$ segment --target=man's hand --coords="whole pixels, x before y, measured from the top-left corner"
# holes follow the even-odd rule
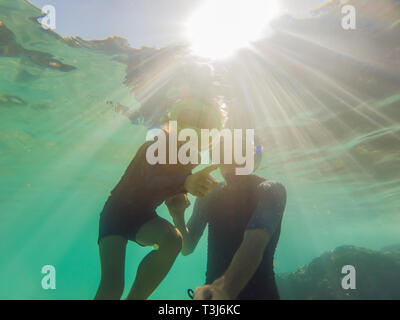
[[[217,184],[216,180],[209,174],[219,167],[216,165],[212,165],[194,174],[187,176],[184,186],[187,191],[193,195],[199,197],[203,197],[207,195]]]
[[[172,217],[180,214],[183,214],[186,209],[190,206],[190,202],[186,194],[181,193],[181,194],[176,195],[167,199],[165,203]]]
[[[228,294],[224,289],[223,285],[223,281],[221,278],[214,281],[211,285],[207,285],[201,286],[196,288],[194,292],[194,300],[230,300],[230,298]]]

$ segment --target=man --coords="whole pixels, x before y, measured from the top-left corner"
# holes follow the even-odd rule
[[[176,224],[183,236],[182,254],[187,255],[193,252],[208,223],[208,259],[206,277],[206,285],[196,289],[194,293],[194,299],[218,300],[223,299],[258,299],[267,300],[279,299],[278,291],[275,283],[273,267],[273,260],[275,249],[279,239],[282,218],[286,202],[286,190],[282,184],[264,179],[255,175],[239,176],[235,175],[236,165],[221,165],[220,170],[224,178],[225,182],[216,187],[209,195],[196,201],[192,215],[186,227]],[[178,207],[176,205],[175,216],[180,216]],[[174,205],[169,205],[170,211],[174,212]],[[186,207],[182,204],[181,211]]]

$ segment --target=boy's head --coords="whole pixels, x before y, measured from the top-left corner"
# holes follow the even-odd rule
[[[169,115],[169,120],[177,121],[178,125],[181,129],[187,128],[202,129],[216,129],[220,130],[224,124],[226,115],[222,105],[217,103],[216,101],[208,100],[203,100],[192,98],[183,98],[176,101],[171,107]]]
[[[202,139],[202,129],[207,129],[211,130],[214,129],[221,130],[224,124],[226,115],[223,106],[213,101],[205,101],[186,98],[177,101],[172,105],[169,117],[169,121],[176,121],[177,127],[177,135],[184,129],[192,129],[197,137],[197,146],[199,151],[201,151],[203,146]],[[207,146],[209,146],[208,142]]]
[[[196,130],[199,141],[201,137],[201,129],[216,129],[220,130],[224,125],[226,120],[225,104],[222,98],[219,94],[219,86],[213,69],[210,65],[191,61],[182,64],[166,92],[166,101],[168,101],[168,120],[177,122],[178,131],[189,128]]]

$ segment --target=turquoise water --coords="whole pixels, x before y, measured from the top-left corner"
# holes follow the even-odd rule
[[[115,60],[112,55],[92,48],[71,46],[55,34],[45,31],[32,18],[40,15],[39,10],[21,0],[0,0],[1,39],[0,78],[0,238],[2,257],[0,264],[0,299],[91,299],[97,288],[100,272],[97,243],[98,215],[110,191],[119,180],[126,167],[145,138],[147,128],[129,125],[128,121],[118,116],[104,103],[108,100],[118,101],[135,108],[136,103],[129,87],[125,86],[126,65]],[[288,190],[288,201],[275,260],[276,273],[296,270],[328,250],[347,244],[378,250],[386,246],[400,243],[399,187],[400,183],[400,88],[398,60],[385,61],[387,56],[375,51],[368,58],[363,51],[351,56],[351,45],[336,51],[328,47],[325,61],[314,58],[324,56],[323,46],[317,48],[309,47],[313,40],[306,29],[313,27],[309,25],[303,30],[306,39],[290,39],[289,32],[271,40],[271,47],[261,47],[255,57],[244,54],[233,62],[234,76],[240,75],[247,87],[251,100],[246,111],[237,110],[238,118],[242,111],[256,118],[256,126],[265,146],[265,155],[258,175],[283,182]],[[205,271],[206,237],[202,238],[196,253],[188,257],[179,256],[170,273],[151,298],[186,299],[186,289],[203,284]],[[128,290],[140,261],[149,250],[130,243],[127,251],[126,281]],[[48,264],[56,266],[57,290],[43,290],[41,286],[41,268]],[[15,41],[7,42],[5,27],[15,35]],[[170,219],[163,205],[158,211],[160,216]],[[301,50],[316,55],[300,55]],[[243,65],[256,71],[244,71]]]

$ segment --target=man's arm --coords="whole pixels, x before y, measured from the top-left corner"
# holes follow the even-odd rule
[[[270,238],[270,234],[266,230],[260,229],[253,230],[247,230],[244,234],[244,238],[239,248],[236,252],[227,270],[222,277],[218,279],[213,283],[216,287],[220,287],[227,296],[228,299],[235,299],[251,279],[258,268],[262,260],[265,248],[266,248]]]
[[[286,202],[286,191],[283,185],[279,183],[270,182],[266,182],[260,185],[259,192],[259,199],[257,207],[253,214],[251,219],[244,234],[244,238],[239,248],[235,254],[226,272],[210,286],[198,291],[204,297],[219,299],[236,299],[239,294],[251,279],[261,263],[265,249],[267,246],[270,238],[281,223],[282,217]]]

